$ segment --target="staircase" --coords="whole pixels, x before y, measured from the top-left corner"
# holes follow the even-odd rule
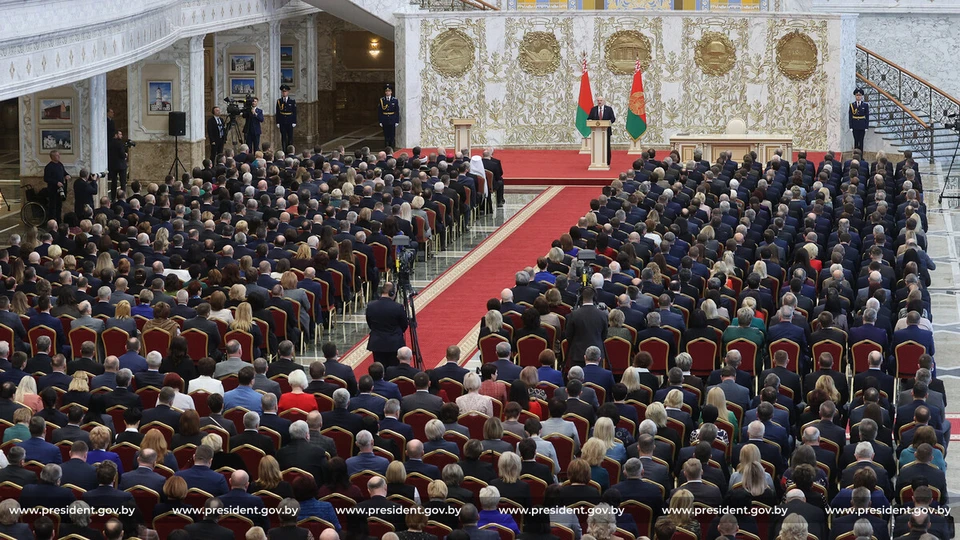
[[[871,104],[871,124],[875,132],[898,150],[912,150],[915,156],[925,158],[932,162],[947,163],[953,158],[960,136],[956,130],[946,127],[944,123],[951,123],[960,117],[948,118],[948,114],[960,114],[960,101],[911,72],[865,48],[858,45],[856,63],[858,82],[865,91],[864,99]]]

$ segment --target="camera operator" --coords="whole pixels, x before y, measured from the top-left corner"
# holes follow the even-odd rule
[[[226,131],[224,122],[220,115],[221,113],[220,107],[214,106],[212,112],[212,117],[207,120],[206,131],[207,140],[210,142],[211,152],[211,159],[216,160],[216,157],[223,152],[224,145],[226,137]]]
[[[69,181],[71,177],[66,171],[64,166],[60,160],[60,154],[58,150],[54,150],[49,153],[50,161],[44,168],[44,182],[46,182],[48,202],[48,212],[47,219],[52,219],[60,222],[63,201],[66,197],[65,191],[65,184]]]
[[[123,140],[123,136],[122,132],[118,130],[110,141],[108,147],[108,176],[110,184],[110,195],[111,201],[116,201],[118,196],[118,180],[119,182],[119,190],[124,194],[119,197],[124,199],[126,193],[127,157],[127,146]]]
[[[396,293],[395,285],[391,282],[385,282],[380,289],[381,297],[368,305],[366,311],[366,321],[370,330],[367,346],[367,350],[373,352],[374,362],[379,362],[386,368],[399,364],[397,357],[397,351],[406,345],[404,335],[408,325],[407,315],[404,307],[395,301]]]
[[[96,174],[91,175],[86,169],[81,169],[78,177],[74,182],[73,186],[75,198],[74,211],[79,216],[85,216],[84,207],[89,205],[91,215],[94,208],[94,200],[98,190],[98,182],[99,176]]]
[[[245,141],[249,148],[251,153],[254,154],[260,150],[260,139],[262,131],[262,124],[264,121],[264,116],[262,111],[258,106],[258,98],[249,98],[242,115],[245,119],[244,132]]]

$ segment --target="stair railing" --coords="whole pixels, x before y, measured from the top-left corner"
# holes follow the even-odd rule
[[[960,113],[960,101],[924,79],[893,62],[857,44],[856,59],[856,71],[867,79],[912,110],[926,116],[932,124],[950,114]]]
[[[890,128],[902,143],[918,150],[924,151],[929,150],[929,158],[932,164],[934,157],[934,132],[935,128],[933,122],[926,122],[919,117],[908,107],[893,95],[886,91],[873,81],[869,80],[862,73],[857,73],[857,80],[867,87],[866,92],[871,99],[876,108],[871,110],[871,127]],[[894,106],[892,111],[889,106],[883,111],[879,111],[880,102]]]

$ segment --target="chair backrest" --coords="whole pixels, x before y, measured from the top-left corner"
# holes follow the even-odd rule
[[[735,350],[741,352],[741,361],[739,369],[740,369],[754,376],[756,367],[756,359],[759,352],[757,345],[752,341],[742,338],[738,338],[730,341],[726,345],[726,351]]]
[[[799,370],[800,344],[785,338],[773,341],[768,347],[769,358],[773,358],[776,352],[783,351],[787,354],[788,361],[785,368],[798,374]],[[815,351],[814,358],[819,357]],[[839,356],[834,356],[834,358],[839,358]]]
[[[459,416],[458,422],[469,430],[471,438],[479,440],[483,440],[483,426],[489,418],[486,414],[474,411]]]
[[[459,458],[450,452],[442,449],[436,449],[425,454],[422,459],[424,463],[430,464],[435,466],[442,471],[445,466],[449,464],[453,464],[459,462]]]
[[[232,340],[237,340],[241,347],[241,359],[252,364],[254,359],[254,353],[255,341],[254,337],[251,333],[239,330],[232,330],[223,337],[223,342],[228,343]]]
[[[882,354],[883,348],[880,344],[869,340],[862,340],[850,346],[850,351],[853,364],[853,369],[855,374],[859,374],[869,369],[869,363],[868,359],[871,352],[876,351]]]
[[[232,453],[239,455],[243,461],[252,481],[258,474],[259,464],[261,459],[266,455],[262,449],[248,444],[243,444],[233,449]]]
[[[82,344],[87,341],[93,342],[94,344],[98,344],[98,335],[96,331],[88,327],[79,326],[70,330],[68,336],[68,341],[71,347],[72,355],[75,359],[79,357]],[[94,359],[99,359],[98,348],[94,348]]]
[[[41,336],[48,336],[51,340],[51,351],[58,351],[60,344],[57,343],[57,332],[52,328],[45,325],[39,325],[28,330],[28,339],[31,350],[31,356],[36,356],[39,350],[36,345],[37,339]]]
[[[577,429],[580,442],[588,439],[587,435],[589,430],[590,424],[587,419],[574,413],[567,413],[562,416],[562,419],[573,422]]]
[[[621,337],[609,337],[604,342],[604,347],[608,366],[615,376],[621,377],[629,366],[632,348],[631,342]]]
[[[196,328],[192,328],[184,331],[179,335],[187,341],[188,355],[194,359],[199,359],[208,355],[209,348],[209,335]]]
[[[652,356],[653,360],[649,368],[650,372],[660,375],[664,375],[666,373],[670,351],[670,344],[666,341],[662,339],[654,337],[650,337],[641,341],[638,345],[638,351],[647,352]]]
[[[136,485],[125,490],[133,495],[136,504],[143,514],[144,518],[148,523],[152,521],[155,506],[160,503],[160,494],[151,489],[141,485]]]
[[[560,470],[565,471],[574,458],[575,446],[575,441],[569,437],[556,432],[543,437],[544,440],[553,444],[559,463]]]
[[[896,376],[900,378],[910,377],[914,376],[919,366],[919,357],[927,352],[924,346],[915,341],[910,340],[897,345],[894,351],[894,355],[896,368]]]
[[[194,523],[193,519],[179,511],[170,511],[154,517],[153,522],[153,529],[156,530],[159,538],[168,538],[173,531],[184,528],[185,526]]]
[[[164,358],[168,355],[169,347],[172,338],[172,334],[160,328],[152,328],[143,333],[143,340],[144,350],[148,352],[153,351],[159,351]]]
[[[377,472],[370,470],[363,470],[350,476],[350,483],[358,487],[365,498],[369,498],[369,491],[367,485],[370,479],[374,477],[384,477]]]
[[[349,456],[353,455],[354,437],[353,433],[339,426],[330,426],[322,429],[321,434],[329,437],[333,440],[339,456]]]

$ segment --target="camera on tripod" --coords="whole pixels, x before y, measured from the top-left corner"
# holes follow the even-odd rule
[[[405,287],[410,285],[410,274],[413,269],[417,254],[417,250],[411,244],[410,238],[405,236],[398,236],[393,239],[393,245],[396,250],[395,258],[396,260],[396,272],[398,280],[400,286]]]
[[[234,99],[228,96],[223,99],[227,104],[226,112],[232,119],[243,114],[251,112],[253,104],[253,98],[251,94],[247,93],[242,101]]]
[[[575,273],[575,278],[577,282],[581,282],[585,286],[588,282],[591,274],[590,269],[590,265],[596,261],[596,252],[591,250],[582,249],[577,252],[577,261],[573,266]]]

